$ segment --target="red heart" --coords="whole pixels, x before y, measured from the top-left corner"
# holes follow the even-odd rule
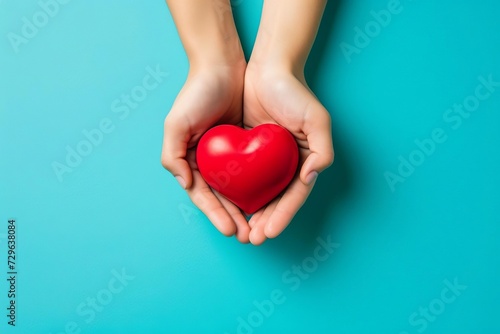
[[[198,168],[202,176],[209,185],[247,213],[253,213],[274,199],[292,180],[296,171],[298,163],[298,146],[293,136],[287,129],[275,124],[263,124],[249,130],[232,125],[219,125],[206,132],[199,141],[196,154]]]

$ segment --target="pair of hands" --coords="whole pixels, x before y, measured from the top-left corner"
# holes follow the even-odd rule
[[[313,187],[319,173],[332,164],[334,156],[332,144],[329,114],[308,88],[304,79],[296,76],[292,71],[282,70],[277,67],[251,63],[247,64],[243,61],[229,66],[223,65],[206,68],[199,68],[190,72],[186,82],[176,99],[165,121],[162,160],[162,165],[174,175],[197,207],[204,212],[217,229],[226,236],[236,235],[237,239],[243,243],[251,242],[256,245],[262,244],[266,239],[276,237],[285,229],[307,198]],[[270,203],[255,213],[248,222],[240,209],[208,186],[199,173],[195,159],[196,144],[205,131],[218,124],[232,124],[251,128],[264,123],[276,123],[288,129],[296,139],[300,150],[299,171],[285,191]]]
[[[308,87],[304,75],[304,66],[313,43],[327,0],[319,0],[312,2],[301,0],[265,0],[259,30],[250,61],[246,62],[234,21],[229,0],[166,0],[172,15],[190,63],[190,70],[186,81],[165,120],[162,165],[174,175],[197,207],[204,212],[217,229],[226,236],[236,235],[237,239],[244,243],[262,244],[266,239],[278,236],[287,226],[308,197],[319,173],[330,165],[334,157],[331,134],[330,116]],[[199,173],[195,158],[195,150],[199,139],[210,128],[219,124],[231,124],[251,128],[264,123],[276,123],[288,129],[296,139],[300,150],[299,170],[286,190],[271,202],[254,214],[248,222],[243,212],[236,206],[207,185]]]

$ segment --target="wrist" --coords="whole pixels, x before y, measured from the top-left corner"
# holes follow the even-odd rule
[[[225,64],[209,65],[206,63],[195,66],[191,66],[188,73],[187,82],[191,82],[197,84],[201,94],[210,94],[212,100],[223,101],[232,101],[235,105],[239,102],[241,105],[241,101],[243,92],[246,67],[246,63],[244,60],[243,62],[231,64],[223,63]],[[226,107],[221,109],[227,109]]]
[[[259,37],[255,44],[249,63],[249,68],[257,68],[262,72],[272,72],[293,74],[295,77],[300,78],[304,76],[304,69],[307,56],[302,56],[294,52],[278,42],[270,35],[264,32],[259,32]]]
[[[221,35],[213,34],[203,38],[198,38],[191,43],[186,42],[186,51],[190,67],[193,70],[223,67],[226,68],[241,68],[246,62],[239,38],[237,36],[225,37]],[[191,47],[187,46],[189,43]]]
[[[259,31],[259,37],[255,44],[252,54],[247,67],[247,74],[254,78],[266,78],[288,76],[293,76],[305,84],[304,68],[306,60],[296,56],[296,54],[288,50],[274,41],[271,37]]]
[[[244,58],[239,58],[239,60],[229,60],[218,57],[207,57],[205,56],[195,60],[189,59],[190,63],[188,77],[195,77],[201,75],[206,75],[215,77],[228,82],[236,82],[241,81],[242,83],[245,75],[247,64]]]

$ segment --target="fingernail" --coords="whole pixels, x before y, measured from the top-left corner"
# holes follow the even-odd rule
[[[316,179],[318,176],[318,172],[314,171],[312,172],[311,172],[307,175],[306,180],[306,184],[309,185],[313,183]]]
[[[176,179],[183,189],[186,189],[186,181],[180,176],[175,176]]]

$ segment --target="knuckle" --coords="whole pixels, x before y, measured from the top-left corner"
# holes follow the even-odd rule
[[[333,163],[335,159],[335,155],[333,150],[330,150],[325,157],[326,167],[326,168],[331,166]]]
[[[172,163],[171,159],[169,159],[166,155],[162,155],[160,160],[161,164],[166,170],[171,171],[172,167]]]
[[[331,121],[331,116],[329,112],[325,109],[324,108],[323,117],[324,117],[323,121],[330,123]]]

